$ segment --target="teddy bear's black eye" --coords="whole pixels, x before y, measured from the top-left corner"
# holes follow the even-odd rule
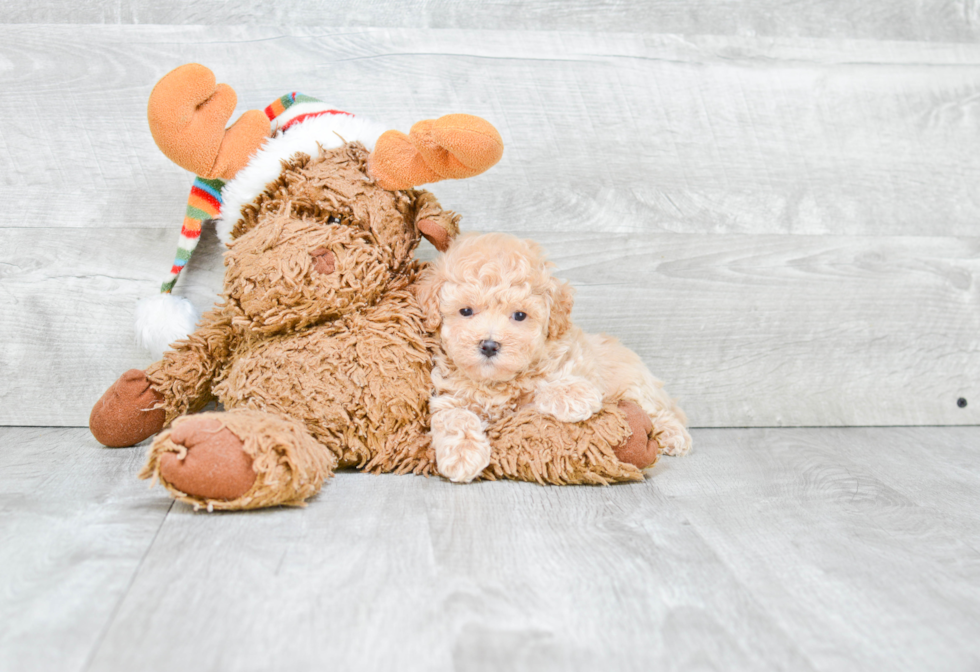
[[[467,317],[472,316],[473,312],[472,308],[466,308],[460,309],[459,313],[464,317]]]
[[[527,317],[526,313],[519,311],[518,311],[513,314],[513,319],[516,321],[523,321]]]

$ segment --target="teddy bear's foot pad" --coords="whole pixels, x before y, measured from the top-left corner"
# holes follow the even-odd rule
[[[660,445],[655,439],[649,438],[653,423],[647,413],[635,403],[627,401],[620,401],[618,406],[626,414],[627,420],[632,430],[632,435],[622,444],[614,449],[615,454],[622,462],[631,464],[641,469],[648,468],[656,463],[660,454]]]
[[[189,495],[210,499],[234,500],[248,492],[256,480],[252,457],[243,450],[244,443],[218,419],[190,417],[175,425],[169,441],[185,449],[181,452],[167,452],[160,457],[159,476],[175,488]]]
[[[154,390],[143,371],[134,369],[124,373],[105,393],[93,407],[89,421],[90,431],[99,442],[108,447],[126,447],[134,445],[162,430],[165,423],[166,414],[164,408],[157,408],[163,400],[163,396]]]

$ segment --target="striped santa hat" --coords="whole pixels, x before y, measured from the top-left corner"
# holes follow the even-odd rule
[[[205,222],[216,221],[219,238],[226,244],[230,243],[231,232],[240,215],[241,208],[263,192],[266,185],[276,179],[281,169],[281,162],[299,151],[316,156],[319,146],[327,149],[338,146],[345,141],[359,140],[372,149],[377,138],[385,129],[371,121],[331,107],[316,98],[292,91],[274,101],[263,110],[270,121],[270,139],[250,158],[249,163],[230,180],[212,179],[196,176],[189,195],[175,258],[166,280],[162,284],[158,295],[139,300],[136,309],[136,338],[139,345],[158,357],[171,344],[194,331],[200,315],[188,299],[172,294],[179,277],[196,248]]]

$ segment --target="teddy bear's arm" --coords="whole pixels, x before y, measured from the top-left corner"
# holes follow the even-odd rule
[[[215,398],[211,389],[230,358],[234,343],[231,315],[223,306],[218,306],[203,315],[198,328],[185,339],[176,342],[164,354],[163,359],[152,365],[146,371],[146,375],[155,390],[164,396],[162,407],[166,412],[166,425],[180,415],[199,411]]]
[[[433,194],[425,190],[413,190],[415,210],[415,223],[420,233],[440,251],[445,252],[451,242],[459,233],[459,226],[460,216],[452,211],[444,209]]]

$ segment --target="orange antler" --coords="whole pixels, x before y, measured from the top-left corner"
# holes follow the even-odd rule
[[[503,142],[495,127],[482,118],[464,114],[450,114],[435,120],[427,120],[416,123],[407,136],[399,131],[387,131],[379,138],[371,155],[369,169],[378,184],[387,190],[406,189],[423,184],[448,179],[460,179],[475,176],[487,170],[498,162],[503,152]]]
[[[159,80],[150,95],[148,106],[148,119],[152,135],[158,146],[165,155],[180,166],[202,177],[230,179],[247,163],[250,157],[263,143],[270,133],[269,119],[259,110],[246,111],[227,131],[225,125],[235,109],[237,97],[233,89],[225,84],[217,84],[213,73],[201,64],[186,64],[175,69]]]

